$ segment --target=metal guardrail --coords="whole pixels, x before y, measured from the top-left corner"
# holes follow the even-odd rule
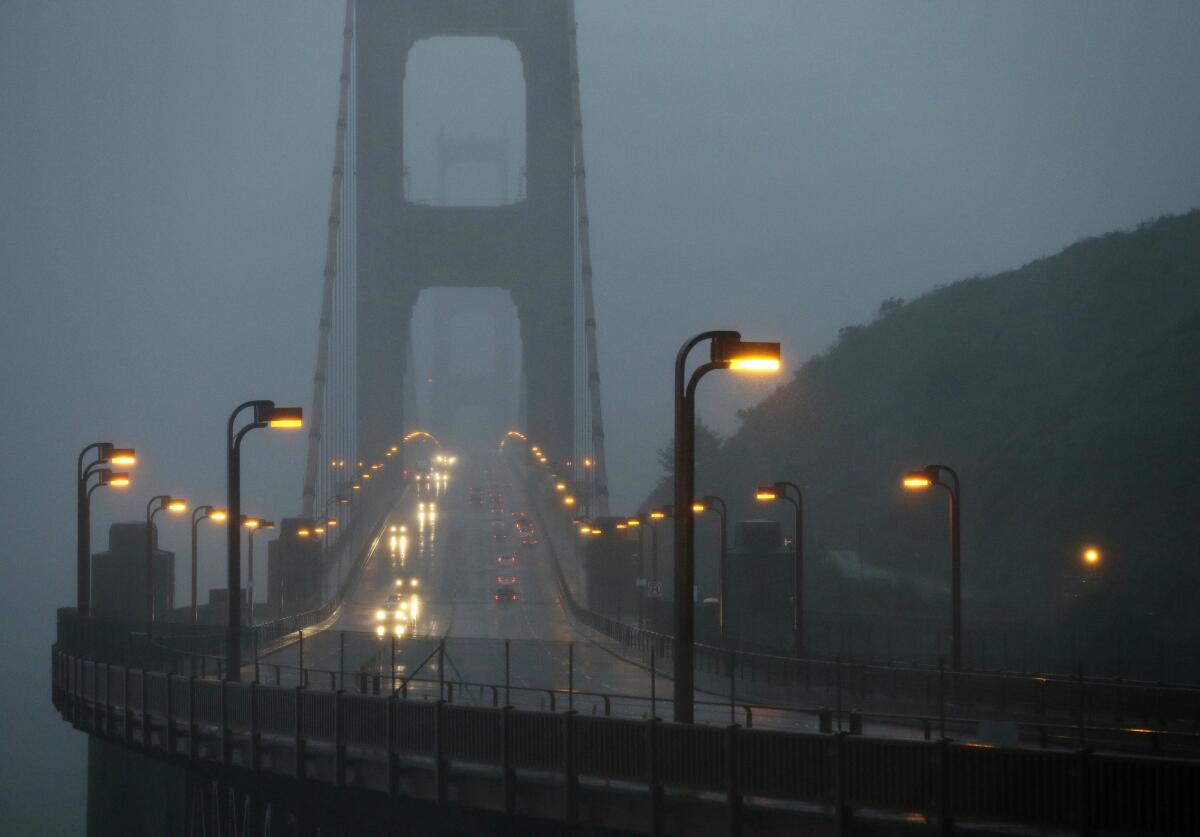
[[[919,811],[948,826],[953,820],[1132,834],[1186,834],[1200,821],[1200,761],[1002,748],[937,741],[932,742],[694,725],[475,706],[249,683],[213,681],[87,660],[56,647],[53,657],[53,698],[59,711],[81,729],[154,753],[344,784],[348,763],[385,763],[386,770],[356,772],[362,787],[395,793],[400,758],[417,758],[416,768],[435,772],[438,801],[445,801],[450,764],[461,763],[496,768],[497,782],[516,783],[518,770],[559,777],[564,794],[577,794],[581,777],[629,783],[651,801],[645,831],[660,833],[664,788],[723,795],[731,818],[740,819],[747,797],[757,804],[813,803],[831,805],[841,833],[850,833],[853,811],[867,808],[903,816]],[[565,805],[566,819],[578,807]]]
[[[1135,725],[1166,731],[1200,733],[1200,687],[1046,674],[974,671],[954,672],[939,668],[785,656],[729,649],[697,642],[694,655],[697,671],[727,682],[733,679],[761,700],[822,696],[826,703],[836,698],[840,710],[842,701],[874,701],[878,706],[903,707],[913,713],[933,716],[944,715],[948,706],[954,714],[1010,718],[1046,724],[1068,722],[1082,728],[1103,722],[1117,726]],[[586,608],[575,599],[552,545],[547,549],[564,602],[574,619],[640,654],[643,662],[672,659],[674,637],[628,624]],[[542,486],[542,493],[554,498],[553,486]],[[552,503],[547,513],[558,514],[562,511]],[[530,486],[536,504],[541,499]]]

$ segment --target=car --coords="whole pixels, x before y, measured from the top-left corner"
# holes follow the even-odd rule
[[[497,558],[498,563],[506,565],[515,565],[518,561],[518,556],[515,554],[500,554]]]
[[[377,624],[375,630],[376,634],[381,637],[392,633],[401,638],[410,631],[409,621],[408,602],[398,594],[393,594],[386,599],[384,606],[376,610],[375,617]]]
[[[531,546],[535,546],[539,544],[539,541],[535,538],[531,536],[527,537],[523,537],[521,540],[521,544],[528,547]]]
[[[501,585],[497,587],[494,596],[494,600],[498,602],[514,602],[518,600],[518,596],[516,591],[512,586],[506,585]]]

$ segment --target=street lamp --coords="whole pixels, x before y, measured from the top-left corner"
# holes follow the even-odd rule
[[[663,506],[652,508],[649,512],[639,515],[637,519],[645,524],[643,528],[649,530],[651,537],[651,547],[650,554],[651,558],[649,582],[653,582],[657,586],[659,579],[659,555],[657,534],[659,521],[672,517],[673,513],[673,506],[669,504]],[[653,630],[658,630],[658,603],[661,597],[661,591],[655,596],[649,596],[650,589],[648,585],[643,598],[651,598],[650,619]],[[645,573],[645,562],[643,558],[643,573]],[[639,551],[642,544],[639,539]]]
[[[272,521],[247,516],[243,524],[248,530],[248,611],[247,624],[253,627],[254,579],[254,536],[257,531],[274,529],[276,524]]]
[[[136,464],[136,454],[133,448],[119,448],[108,442],[97,442],[85,446],[77,458],[77,611],[80,616],[88,616],[90,612],[90,491],[87,484],[91,475],[104,465],[132,466]],[[84,461],[88,453],[96,450],[96,459],[85,465]],[[116,487],[125,487],[111,481],[96,484]]]
[[[201,520],[208,519],[214,522],[222,522],[226,520],[227,515],[224,509],[217,509],[210,505],[202,505],[193,509],[191,517],[191,550],[190,583],[191,587],[190,600],[190,620],[192,625],[196,625],[198,621],[197,588],[197,532],[198,524]]]
[[[673,683],[675,722],[692,723],[694,716],[694,604],[692,599],[694,584],[694,515],[692,509],[695,474],[695,392],[700,379],[710,371],[721,369],[756,372],[774,372],[780,369],[779,343],[745,342],[737,331],[707,331],[690,338],[681,347],[675,360],[674,399],[675,430],[674,485],[674,626]],[[710,343],[710,357],[687,377],[687,362],[690,351],[705,340]]]
[[[804,556],[803,549],[803,495],[798,485],[785,481],[777,481],[773,485],[757,488],[755,498],[761,502],[771,502],[777,500],[785,500],[793,506],[795,514],[793,554],[793,654],[799,658],[805,654],[804,632],[803,595]],[[794,499],[790,492],[795,494]]]
[[[180,514],[187,510],[187,500],[169,495],[156,495],[148,501],[146,508],[145,553],[146,563],[146,611],[148,625],[152,625],[155,618],[154,576],[153,567],[154,549],[153,526],[153,519],[160,512],[165,510],[175,514]]]
[[[713,495],[706,495],[701,503],[693,503],[693,512],[702,512],[712,509],[718,513],[720,524],[719,581],[719,597],[718,614],[720,638],[723,643],[727,641],[727,620],[728,614],[727,607],[728,585],[727,558],[727,508],[725,503],[720,497]]]
[[[227,425],[227,513],[227,584],[229,599],[226,644],[226,679],[239,682],[241,673],[241,614],[240,601],[241,589],[240,534],[241,516],[240,493],[240,445],[245,434],[254,429],[265,427],[285,429],[296,429],[303,426],[302,409],[298,407],[278,407],[270,400],[252,400],[240,404],[230,415]],[[235,420],[245,409],[253,409],[253,419],[235,433]]]
[[[951,666],[954,671],[961,670],[962,645],[960,515],[961,493],[959,477],[953,469],[944,465],[934,464],[917,471],[908,472],[903,478],[902,484],[907,490],[919,491],[935,486],[943,487],[949,494],[949,517],[951,549]],[[942,480],[942,473],[949,475],[950,483]]]

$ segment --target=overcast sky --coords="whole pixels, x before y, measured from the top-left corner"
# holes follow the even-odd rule
[[[884,297],[913,295],[963,276],[1017,266],[1078,239],[1200,204],[1200,3],[849,3],[579,0],[579,46],[601,359],[614,505],[630,509],[657,475],[653,451],[670,436],[670,361],[686,335],[715,326],[782,341],[790,367],[828,345],[840,326],[869,319]],[[218,502],[222,491],[221,433],[229,407],[248,396],[307,403],[312,372],[335,117],[342,8],[339,2],[0,2],[0,333],[5,469],[0,507],[5,535],[0,623],[7,638],[0,716],[0,832],[82,833],[85,738],[51,715],[47,680],[54,607],[73,601],[71,469],[79,446],[100,437],[136,444],[144,457],[129,497],[97,496],[95,542],[111,519],[136,519],[151,493],[179,492],[198,502]],[[295,512],[299,500],[304,441],[273,436],[247,442],[246,506],[272,517]],[[766,393],[718,379],[706,381],[700,414],[723,431],[735,428],[734,411]],[[489,114],[483,127],[519,140],[521,120]],[[165,545],[186,552],[185,525],[164,526]],[[457,85],[490,72],[472,59],[456,67]],[[211,581],[219,537],[205,544]],[[431,100],[450,99],[432,74]]]

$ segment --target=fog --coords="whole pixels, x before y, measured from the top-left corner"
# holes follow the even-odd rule
[[[578,36],[600,353],[613,507],[631,510],[659,477],[655,453],[670,437],[671,360],[684,337],[714,326],[781,341],[789,368],[828,345],[842,325],[869,320],[885,297],[908,297],[957,278],[1017,266],[1077,239],[1200,204],[1200,7],[1193,3],[896,4],[580,0]],[[196,503],[222,502],[224,422],[232,405],[253,396],[306,405],[310,397],[336,112],[343,8],[339,2],[0,3],[0,259],[4,472],[0,508],[5,536],[0,623],[6,641],[0,705],[0,832],[83,833],[85,738],[54,715],[48,699],[55,607],[74,603],[72,467],[80,446],[99,439],[136,445],[141,456],[131,493],[96,495],[93,543],[102,548],[108,521],[138,519],[152,493],[179,493]],[[524,137],[517,103],[503,90],[496,110],[453,121],[452,95],[488,76],[486,48],[458,65],[430,58],[422,107],[454,135]],[[299,510],[304,438],[261,434],[245,443],[245,510],[276,518]],[[722,432],[737,427],[736,411],[766,395],[775,384],[714,381],[703,389],[699,415]],[[218,582],[219,535],[204,534],[201,589]],[[498,185],[456,181],[446,187],[449,201],[486,200]],[[186,552],[186,522],[162,526],[165,548]],[[413,174],[413,195],[434,200],[437,184]],[[429,124],[414,153],[429,156],[440,125]],[[516,162],[500,196],[520,189]]]

